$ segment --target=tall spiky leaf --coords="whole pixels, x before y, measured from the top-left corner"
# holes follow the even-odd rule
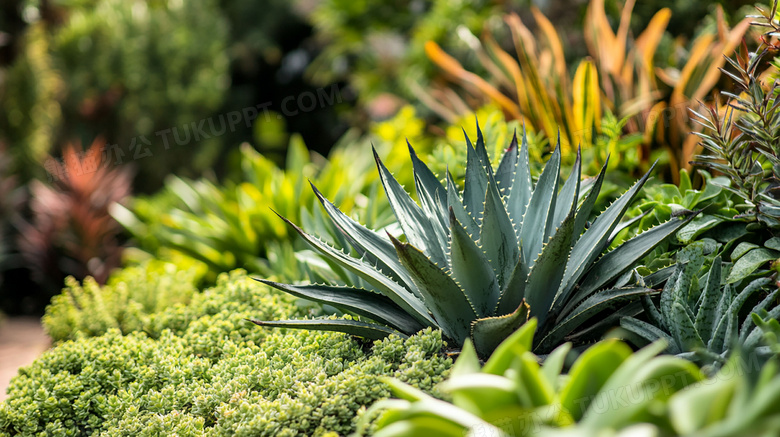
[[[461,344],[468,337],[470,323],[477,318],[476,312],[463,291],[455,281],[441,268],[435,264],[422,252],[410,244],[401,242],[390,236],[402,262],[406,266],[419,289],[427,306],[446,335]]]
[[[443,266],[446,262],[446,256],[433,224],[426,218],[425,214],[398,182],[384,165],[374,149],[372,149],[382,183],[391,206],[408,241],[421,250],[429,254],[437,263]]]
[[[557,147],[551,158],[546,164],[533,192],[532,196],[524,215],[519,239],[524,259],[529,268],[532,267],[542,248],[543,243],[552,232],[552,218],[554,213],[559,179],[560,163],[560,147]]]
[[[286,284],[260,279],[255,279],[262,283],[286,292],[295,296],[334,306],[343,309],[388,325],[399,331],[409,335],[413,334],[421,330],[423,326],[387,297],[372,291],[342,286],[330,286],[322,284],[298,285]]]
[[[429,315],[424,303],[409,290],[396,283],[370,265],[361,260],[356,259],[342,252],[331,247],[317,238],[310,235],[285,218],[280,216],[288,224],[308,243],[314,248],[335,263],[357,275],[371,285],[379,292],[390,299],[406,311],[419,322],[425,326],[435,327],[436,323]]]
[[[518,240],[520,240],[524,214],[529,203],[533,192],[533,186],[530,173],[528,144],[525,129],[524,127],[521,147],[519,153],[517,167],[507,202],[507,207],[509,215],[513,222]]]
[[[500,288],[497,277],[483,251],[471,238],[458,221],[452,209],[450,210],[451,247],[450,252],[450,268],[454,278],[467,294],[479,317],[485,317],[491,315],[498,301]]]
[[[495,182],[491,176],[486,195],[484,213],[479,242],[493,268],[498,281],[499,287],[503,287],[509,280],[513,267],[519,258],[519,250],[512,223],[505,209]]]

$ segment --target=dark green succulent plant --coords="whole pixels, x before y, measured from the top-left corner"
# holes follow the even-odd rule
[[[722,262],[720,255],[715,256],[710,267],[701,275],[702,267],[705,263],[704,244],[695,243],[678,252],[677,263],[660,296],[659,305],[654,304],[649,297],[641,297],[648,322],[632,317],[622,318],[619,325],[630,334],[626,337],[640,347],[663,338],[668,343],[667,352],[716,368],[726,363],[733,349],[737,347],[747,352],[765,355],[773,354],[761,342],[763,336],[762,331],[754,322],[752,317],[743,310],[748,302],[754,302],[750,312],[772,318],[780,317],[780,306],[775,305],[780,289],[770,290],[771,278],[767,277],[733,283],[727,282],[726,273],[731,264]]]
[[[593,322],[597,314],[625,305],[654,290],[640,285],[614,286],[615,281],[664,239],[686,224],[693,214],[673,219],[647,231],[602,256],[621,226],[621,218],[649,176],[649,172],[586,227],[605,175],[605,165],[587,194],[581,192],[581,171],[579,154],[570,176],[559,191],[561,155],[557,147],[534,186],[530,174],[527,141],[519,148],[516,135],[494,171],[491,165],[480,130],[474,148],[466,137],[468,151],[463,192],[459,191],[449,174],[444,185],[410,148],[419,205],[411,198],[374,153],[380,177],[404,238],[386,232],[386,237],[364,227],[341,212],[314,188],[326,211],[352,247],[352,254],[337,250],[286,220],[309,244],[322,253],[335,270],[342,272],[341,283],[297,285],[260,281],[297,296],[328,304],[381,324],[346,319],[267,321],[251,320],[261,326],[335,330],[374,339],[394,333],[410,335],[425,327],[436,327],[458,348],[470,337],[480,355],[485,356],[531,317],[536,317],[539,325],[534,344],[537,351],[548,352],[576,332],[597,335],[607,326],[606,319]]]

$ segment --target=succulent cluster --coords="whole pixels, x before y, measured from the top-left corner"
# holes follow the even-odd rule
[[[618,309],[654,290],[632,281],[631,268],[659,243],[687,223],[693,215],[676,218],[637,236],[601,257],[620,228],[621,218],[647,179],[649,172],[586,227],[604,179],[606,165],[590,187],[582,192],[579,154],[568,181],[560,183],[560,146],[552,154],[536,184],[532,184],[526,138],[519,147],[516,135],[494,171],[479,128],[475,148],[466,137],[468,148],[464,188],[461,193],[448,173],[444,186],[409,145],[419,206],[374,154],[382,184],[404,236],[382,235],[359,224],[343,213],[314,189],[324,208],[354,250],[354,256],[334,248],[286,221],[341,274],[342,283],[298,285],[261,281],[291,294],[328,304],[379,323],[369,323],[359,320],[305,320],[267,321],[253,320],[257,325],[341,331],[373,339],[396,333],[410,335],[426,327],[438,328],[458,348],[470,337],[480,355],[485,356],[531,317],[537,318],[540,327],[534,343],[536,351],[549,351],[567,338],[585,333],[597,335],[610,319],[593,320],[601,311]]]
[[[773,353],[765,346],[761,345],[762,330],[754,324],[751,316],[746,316],[743,307],[750,301],[757,301],[750,312],[766,317],[777,318],[780,314],[780,307],[775,304],[780,289],[770,290],[771,279],[767,277],[757,278],[740,288],[741,281],[728,284],[725,272],[732,264],[723,263],[720,255],[716,256],[701,276],[701,271],[705,261],[703,243],[694,243],[679,252],[672,274],[661,293],[658,307],[649,297],[643,297],[642,302],[648,322],[632,317],[623,318],[620,322],[621,327],[630,333],[627,337],[640,347],[663,338],[668,344],[667,352],[679,355],[697,362],[718,367],[726,363],[733,348],[739,347],[748,352],[766,356]]]

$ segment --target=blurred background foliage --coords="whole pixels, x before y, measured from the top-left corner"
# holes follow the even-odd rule
[[[297,279],[321,273],[306,271],[305,250],[269,208],[297,222],[318,223],[319,207],[308,185],[309,179],[343,210],[374,227],[386,224],[388,208],[382,202],[370,153],[371,145],[408,188],[414,183],[404,158],[407,138],[440,176],[464,161],[463,130],[473,139],[477,114],[494,160],[510,142],[509,131],[526,129],[536,173],[560,138],[571,162],[576,145],[581,144],[585,176],[593,176],[610,155],[611,173],[600,198],[601,205],[659,157],[665,169],[659,183],[679,182],[679,172],[698,150],[683,108],[733,84],[716,74],[721,52],[732,50],[743,38],[751,48],[758,37],[742,24],[749,1],[687,2],[682,1],[444,0],[203,0],[1,0],[0,9],[0,257],[0,309],[9,312],[38,312],[62,286],[64,277],[93,275],[102,284],[112,268],[154,258],[202,265],[204,281],[212,282],[218,273],[238,267]],[[85,166],[96,168],[80,174],[77,191],[61,169]],[[98,199],[79,216],[72,211],[83,199]],[[690,172],[696,189],[704,180]],[[84,229],[99,230],[98,236],[85,234]]]

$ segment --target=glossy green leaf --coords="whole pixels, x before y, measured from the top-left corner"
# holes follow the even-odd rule
[[[486,357],[490,356],[503,340],[508,338],[519,328],[528,321],[529,313],[529,306],[523,302],[518,307],[515,311],[509,314],[501,316],[480,318],[474,321],[471,326],[471,337],[474,341],[474,345],[479,355]]]

